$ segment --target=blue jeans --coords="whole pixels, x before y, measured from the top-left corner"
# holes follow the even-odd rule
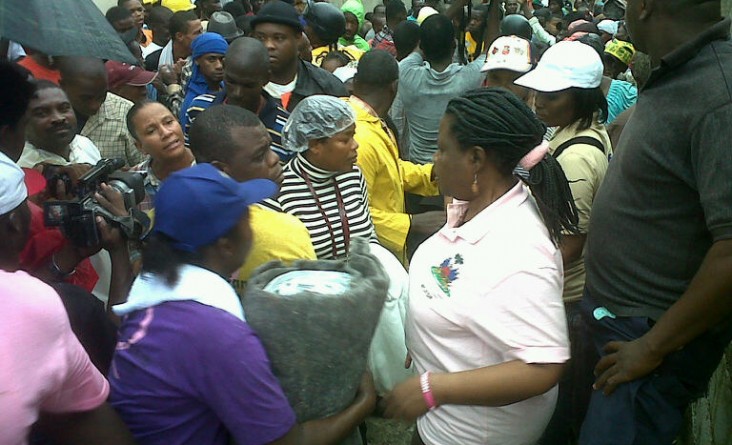
[[[682,427],[684,412],[689,403],[705,393],[710,378],[717,366],[727,345],[732,337],[732,330],[729,322],[700,336],[678,351],[666,356],[662,364],[650,375],[618,386],[611,395],[606,396],[600,391],[594,391],[580,434],[579,445],[671,445]],[[598,355],[603,355],[602,349],[609,341],[632,341],[642,336],[652,328],[654,321],[644,317],[605,317],[598,320],[592,314],[598,306],[586,290],[581,305],[582,313],[589,329]]]

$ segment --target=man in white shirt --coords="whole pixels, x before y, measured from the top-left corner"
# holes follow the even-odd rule
[[[86,137],[76,134],[77,119],[67,95],[59,86],[48,81],[36,81],[36,90],[29,104],[28,110],[27,139],[23,152],[18,162],[21,167],[31,168],[39,164],[67,165],[72,164],[96,164],[101,158],[100,152],[93,142]]]
[[[101,158],[100,152],[91,140],[75,133],[77,120],[72,107],[67,96],[59,86],[47,81],[36,81],[36,90],[29,104],[28,112],[27,140],[22,154],[18,162],[20,166],[31,168],[40,163],[59,165],[78,164],[96,164]]]

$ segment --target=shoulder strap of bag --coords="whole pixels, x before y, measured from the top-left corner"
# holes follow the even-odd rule
[[[562,144],[554,151],[553,156],[556,159],[562,154],[564,150],[572,146],[582,144],[586,145],[590,145],[600,150],[605,155],[605,148],[602,142],[595,138],[587,136],[579,136],[568,140]]]

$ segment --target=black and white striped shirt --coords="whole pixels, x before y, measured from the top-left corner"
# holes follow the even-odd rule
[[[309,231],[316,254],[319,259],[333,259],[345,257],[346,251],[346,237],[340,215],[337,188],[343,203],[350,240],[355,238],[376,239],[369,208],[366,184],[361,172],[355,165],[351,172],[341,173],[328,172],[313,166],[299,152],[284,168],[284,179],[280,193],[274,204],[270,199],[266,205],[293,215],[300,219]],[[307,184],[307,176],[317,196],[316,200]]]

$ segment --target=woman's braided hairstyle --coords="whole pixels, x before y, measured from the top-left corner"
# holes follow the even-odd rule
[[[475,146],[480,147],[487,151],[501,173],[508,176],[514,174],[528,186],[537,202],[542,217],[553,241],[558,243],[563,230],[575,234],[578,220],[577,210],[565,175],[561,167],[554,157],[548,154],[534,167],[528,172],[517,166],[520,160],[535,147],[542,143],[546,127],[522,100],[507,90],[500,88],[485,88],[470,91],[450,101],[445,113],[453,118],[451,131],[463,149]]]

